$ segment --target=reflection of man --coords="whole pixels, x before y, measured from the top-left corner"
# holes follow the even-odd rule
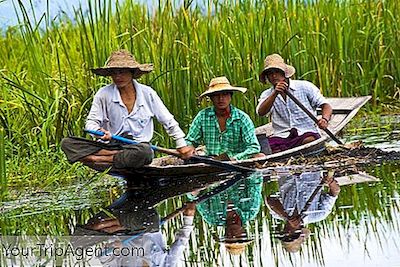
[[[234,254],[239,254],[243,252],[245,248],[252,240],[248,238],[245,228],[247,222],[254,219],[259,211],[261,203],[261,192],[263,180],[259,173],[241,180],[226,190],[197,205],[196,208],[199,213],[207,224],[226,227],[224,237],[214,237],[220,242],[224,243],[229,253]],[[188,198],[194,198],[190,194]]]
[[[193,224],[193,220],[195,212],[195,205],[191,203],[188,203],[183,213],[183,223],[182,227],[178,229],[175,235],[175,240],[168,248],[160,229],[155,232],[146,232],[141,235],[136,232],[137,237],[127,242],[126,241],[113,239],[114,246],[118,246],[120,250],[124,247],[128,248],[132,248],[135,250],[125,250],[130,251],[142,252],[140,253],[134,253],[127,256],[123,255],[114,255],[113,253],[109,253],[100,257],[100,262],[106,266],[175,266],[183,254],[184,249],[188,246],[189,237],[194,227]],[[118,219],[113,219],[109,218],[107,219],[98,221],[89,225],[89,228],[109,233],[113,233],[126,227],[122,226]]]
[[[187,192],[188,188],[184,186],[176,186],[170,187],[160,185],[158,186],[148,187],[144,190],[139,189],[129,190],[123,194],[120,198],[107,208],[108,212],[101,212],[93,217],[80,231],[87,235],[113,235],[106,239],[110,243],[108,247],[123,249],[126,251],[133,251],[139,253],[129,253],[129,255],[116,255],[112,253],[105,253],[99,259],[104,266],[175,266],[182,256],[185,249],[188,245],[190,234],[194,228],[193,223],[195,212],[195,204],[191,203],[187,203],[183,212],[183,225],[176,231],[175,240],[167,250],[167,243],[160,229],[160,218],[155,208],[156,204],[165,199]],[[191,185],[189,190],[192,190],[199,185]],[[74,235],[82,235],[82,233],[74,233]]]
[[[338,183],[334,180],[332,176],[323,177],[323,181],[329,188],[328,192],[322,191],[321,182],[321,172],[306,172],[298,176],[294,175],[280,178],[278,182],[279,184],[280,197],[267,197],[267,206],[269,207],[271,214],[274,218],[286,221],[283,231],[283,236],[280,238],[285,249],[290,252],[295,252],[299,250],[301,245],[309,235],[310,231],[303,226],[308,224],[320,221],[326,218],[331,212],[340,190]]]

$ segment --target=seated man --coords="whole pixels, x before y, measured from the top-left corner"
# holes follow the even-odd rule
[[[260,75],[260,81],[266,84],[266,77],[273,86],[265,91],[261,94],[256,110],[260,116],[270,115],[274,132],[272,136],[267,139],[273,154],[274,153],[285,150],[314,141],[320,137],[319,131],[314,122],[303,110],[284,93],[288,90],[308,109],[316,115],[316,107],[322,107],[322,117],[318,122],[318,127],[322,129],[327,129],[332,112],[331,107],[315,85],[308,81],[289,79],[295,72],[295,67],[285,64],[281,56],[277,54],[273,54],[266,57],[263,70]]]
[[[206,108],[200,111],[194,119],[187,135],[186,140],[189,146],[192,146],[192,150],[201,144],[205,145],[207,155],[214,156],[219,156],[220,159],[235,160],[241,160],[256,156],[264,156],[260,153],[260,146],[256,137],[254,125],[250,118],[247,114],[230,104],[233,91],[246,92],[247,88],[235,87],[231,86],[226,77],[218,77],[211,80],[208,90],[201,94],[200,97],[209,96],[214,106]]]
[[[73,137],[63,139],[61,146],[71,163],[79,161],[97,170],[103,170],[111,166],[116,169],[125,168],[139,168],[152,162],[153,155],[149,143],[152,138],[154,129],[153,122],[154,117],[163,125],[167,132],[176,142],[177,149],[182,155],[191,150],[186,144],[185,135],[172,115],[165,106],[160,98],[152,88],[136,81],[140,76],[153,70],[153,66],[149,64],[139,64],[129,52],[122,50],[113,52],[107,61],[105,67],[92,69],[95,74],[103,76],[111,76],[113,83],[101,88],[94,97],[90,112],[87,118],[85,129],[104,132],[100,142]],[[132,139],[140,144],[134,145],[123,145],[112,141],[112,135],[120,135]]]

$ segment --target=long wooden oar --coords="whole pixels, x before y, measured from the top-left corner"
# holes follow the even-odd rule
[[[318,119],[302,104],[289,90],[285,90],[285,94],[290,98],[306,113],[314,122],[318,124]],[[324,129],[323,129],[328,135],[330,137],[338,144],[343,146],[343,142],[338,139],[328,128]]]
[[[204,163],[222,168],[230,171],[243,172],[255,172],[256,170],[254,169],[232,164],[228,162],[219,161],[211,158],[195,155],[193,155],[189,158],[203,163]],[[156,151],[181,158],[181,154],[175,150],[159,147],[151,144],[151,148],[155,151]],[[139,143],[130,139],[115,135],[112,135],[112,139],[117,140],[123,143],[130,144],[137,144]],[[99,136],[103,136],[104,134],[102,131],[85,130],[89,133]]]

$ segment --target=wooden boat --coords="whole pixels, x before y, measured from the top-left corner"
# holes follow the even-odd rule
[[[146,166],[140,171],[143,175],[150,176],[186,176],[204,174],[211,174],[224,172],[226,170],[219,167],[208,165],[203,163],[199,163],[175,165],[170,165],[166,164],[168,157],[155,158],[150,165]],[[338,134],[345,126],[357,113],[364,104],[370,100],[371,96],[364,96],[362,97],[336,98],[327,98],[328,101],[333,109],[332,117],[329,126],[329,128],[334,135]],[[325,143],[329,141],[330,137],[323,131],[321,131],[321,138],[307,144],[259,158],[245,160],[233,163],[241,166],[252,167],[258,164],[263,164],[267,162],[271,162],[298,155],[306,155],[315,154],[323,151],[325,147]],[[268,136],[272,134],[272,127],[271,122],[267,124],[256,128],[256,135],[266,135]],[[122,174],[125,175],[129,175],[129,172]]]

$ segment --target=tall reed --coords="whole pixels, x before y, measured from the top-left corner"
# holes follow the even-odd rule
[[[209,104],[205,101],[198,103],[197,96],[206,89],[208,83],[212,77],[226,75],[233,84],[250,88],[245,95],[234,94],[233,103],[249,114],[257,126],[268,120],[255,115],[255,108],[259,94],[269,85],[263,85],[257,80],[265,55],[276,52],[281,53],[297,70],[295,78],[306,79],[315,83],[326,96],[344,96],[373,95],[373,110],[386,101],[398,101],[400,93],[398,81],[400,77],[400,37],[398,24],[400,4],[396,0],[303,1],[299,0],[287,1],[283,0],[265,1],[258,0],[240,1],[205,1],[200,5],[188,0],[181,6],[170,0],[157,1],[151,10],[135,1],[127,0],[113,5],[111,0],[89,1],[88,11],[76,7],[73,19],[62,16],[55,20],[46,13],[37,21],[29,17],[27,8],[34,3],[30,2],[16,1],[16,8],[20,11],[19,24],[4,31],[0,38],[0,62],[3,62],[0,85],[0,126],[4,127],[11,143],[20,145],[27,156],[30,149],[51,150],[68,134],[83,136],[82,128],[94,94],[100,87],[110,82],[107,78],[93,76],[89,69],[103,65],[112,50],[123,48],[132,51],[139,62],[154,62],[155,72],[141,78],[141,82],[153,86],[185,131],[198,111]],[[167,146],[173,146],[161,126],[157,124],[154,142]]]
[[[3,198],[7,193],[7,181],[6,170],[6,166],[5,161],[6,163],[5,146],[4,133],[4,129],[0,127],[0,200],[4,199]]]

